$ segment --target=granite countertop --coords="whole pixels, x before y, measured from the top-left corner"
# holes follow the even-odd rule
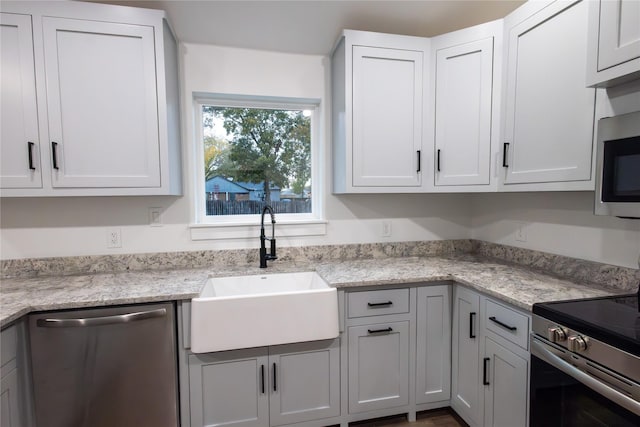
[[[5,326],[29,312],[173,300],[188,300],[198,295],[207,278],[247,274],[263,274],[315,270],[331,285],[340,289],[357,287],[448,280],[465,285],[525,310],[530,310],[533,303],[537,302],[601,296],[624,292],[593,286],[588,286],[542,274],[520,266],[508,264],[480,256],[467,254],[444,257],[418,257],[371,259],[314,263],[273,263],[265,270],[252,265],[210,269],[155,270],[151,271],[29,278],[3,279],[0,289],[0,326]]]

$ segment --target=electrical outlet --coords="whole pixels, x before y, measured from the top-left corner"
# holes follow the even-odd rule
[[[162,208],[156,207],[152,207],[150,208],[149,209],[149,225],[151,226],[155,226],[157,227],[162,226]]]
[[[107,230],[107,248],[122,248],[121,230],[120,228],[111,228]]]
[[[382,222],[381,237],[390,237],[392,233],[392,229],[391,222],[390,220],[383,220]]]
[[[525,242],[527,241],[527,234],[526,230],[527,224],[525,223],[518,223],[516,231],[515,239],[516,241]]]

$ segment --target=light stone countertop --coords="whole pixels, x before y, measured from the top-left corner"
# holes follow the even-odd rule
[[[187,300],[197,296],[208,277],[216,277],[250,274],[264,274],[315,270],[331,285],[340,289],[356,287],[450,280],[467,286],[523,309],[530,310],[533,303],[538,302],[568,299],[594,297],[625,292],[591,286],[586,286],[532,271],[526,268],[472,255],[459,255],[446,257],[421,257],[370,259],[312,264],[306,263],[274,262],[265,270],[253,265],[211,269],[157,270],[153,271],[11,279],[3,279],[0,288],[0,326],[5,326],[29,312],[174,300]]]

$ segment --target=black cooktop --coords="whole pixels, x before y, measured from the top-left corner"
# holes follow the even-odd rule
[[[542,303],[533,304],[533,313],[593,338],[640,357],[640,311],[638,303],[638,294],[625,295]]]

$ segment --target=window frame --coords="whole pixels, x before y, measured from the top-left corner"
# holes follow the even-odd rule
[[[323,177],[321,173],[321,135],[322,121],[321,103],[320,99],[256,96],[201,93],[195,93],[193,98],[194,118],[194,159],[195,169],[193,174],[194,184],[194,199],[192,205],[195,210],[194,224],[191,225],[192,240],[247,237],[248,228],[254,227],[260,223],[260,214],[206,216],[206,209],[204,165],[204,132],[202,111],[204,106],[239,108],[302,110],[311,110],[311,209],[311,213],[276,214],[277,225],[292,225],[286,234],[293,235],[311,235],[326,234],[326,224],[323,207]],[[226,232],[206,232],[207,228],[219,228],[227,226]]]

